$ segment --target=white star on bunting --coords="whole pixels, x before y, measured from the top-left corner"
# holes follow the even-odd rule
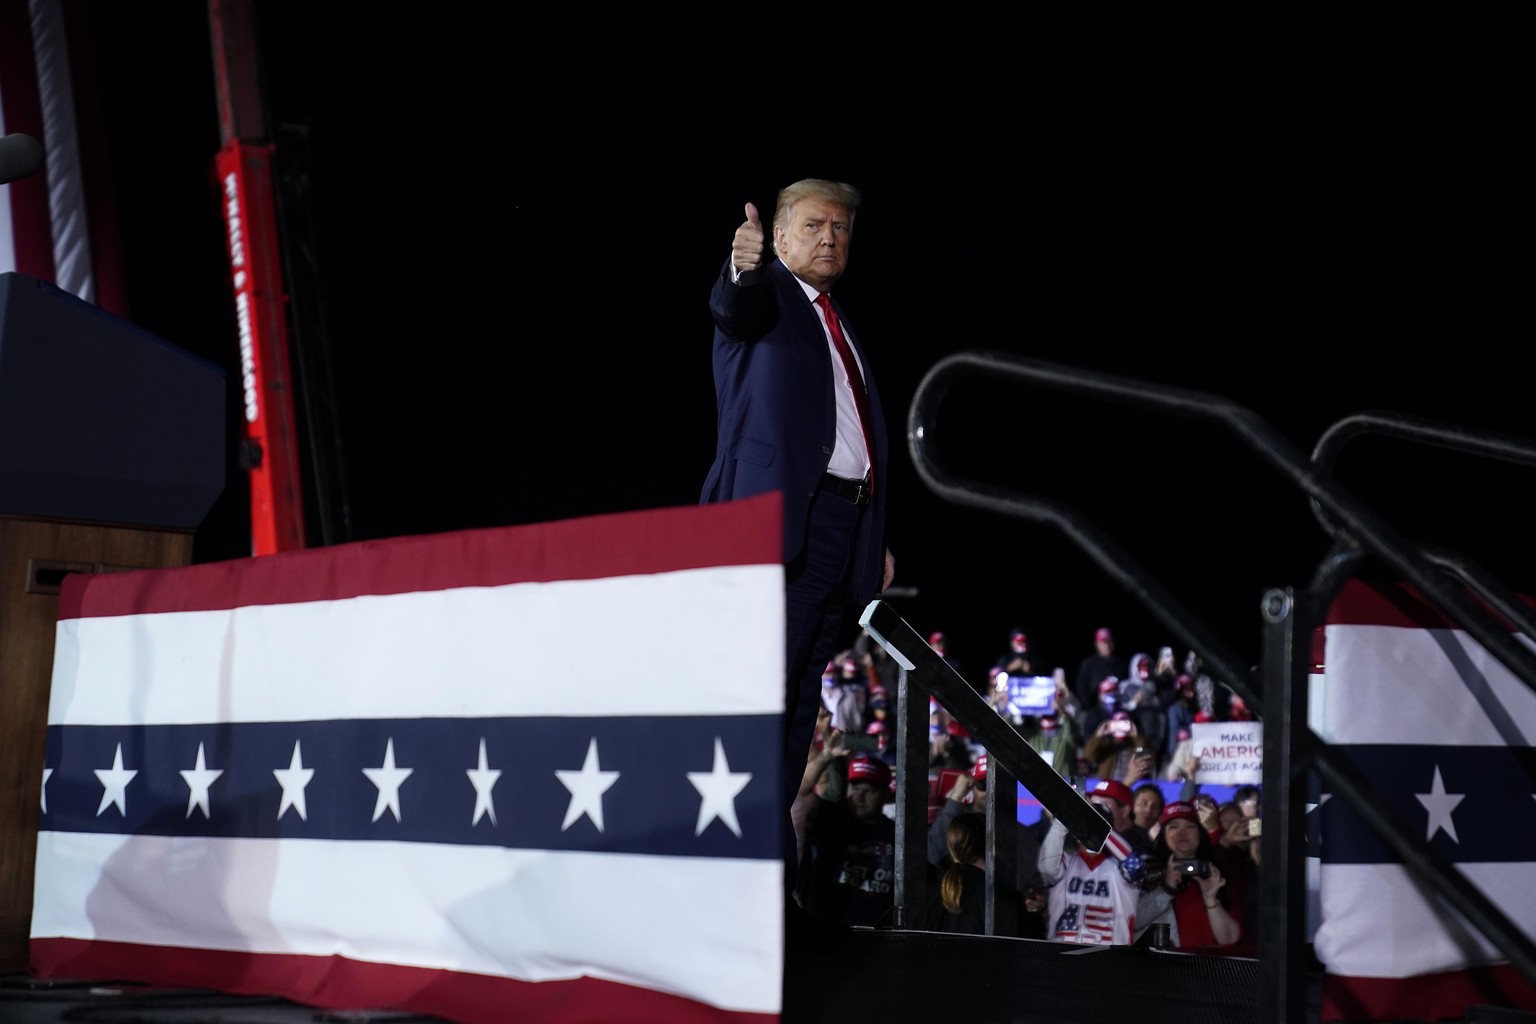
[[[604,831],[602,796],[619,778],[620,772],[600,770],[598,750],[595,737],[592,737],[581,771],[555,770],[556,776],[572,795],[562,826],[562,831],[566,830],[583,815],[588,816],[599,831]]]
[[[189,794],[186,818],[190,818],[194,808],[201,810],[205,819],[210,818],[209,791],[211,784],[223,774],[223,770],[214,770],[206,768],[204,745],[200,743],[197,751],[195,767],[189,770],[180,770],[180,774],[189,787]]]
[[[291,807],[296,811],[301,819],[307,821],[305,789],[315,774],[314,769],[307,769],[303,765],[299,741],[296,741],[288,768],[272,770],[283,791],[277,818],[281,820],[285,812]]]
[[[739,838],[742,834],[735,808],[735,799],[751,780],[752,773],[731,773],[720,737],[715,737],[714,762],[711,772],[688,772],[687,776],[690,782],[702,796],[695,834],[700,835],[711,821],[718,818]]]
[[[472,821],[472,827],[478,824],[482,817],[488,817],[494,827],[497,823],[492,791],[502,771],[489,768],[485,741],[482,736],[479,743],[478,768],[465,771],[475,791],[476,797]]]
[[[1451,813],[1466,796],[1449,794],[1444,789],[1440,768],[1437,764],[1434,770],[1431,792],[1426,794],[1415,794],[1416,798],[1428,811],[1428,819],[1426,841],[1433,838],[1437,830],[1443,829],[1453,840],[1460,843]]]
[[[388,739],[383,765],[378,768],[366,768],[362,771],[378,789],[378,793],[372,821],[377,822],[387,807],[398,822],[402,821],[399,803],[399,790],[404,781],[413,773],[413,769],[396,767],[392,736]]]
[[[122,751],[120,742],[116,748],[113,765],[110,770],[93,770],[105,789],[96,815],[100,816],[109,805],[116,805],[121,816],[126,816],[126,787],[138,773],[137,770],[126,770],[123,765]]]

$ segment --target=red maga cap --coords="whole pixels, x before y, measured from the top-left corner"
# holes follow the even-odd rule
[[[979,755],[975,763],[972,767],[969,773],[974,780],[983,780],[987,778],[989,766],[988,755],[984,753]]]
[[[1181,801],[1175,801],[1166,806],[1159,819],[1159,825],[1166,825],[1173,819],[1182,818],[1198,824],[1200,819],[1197,812],[1192,803]]]
[[[892,778],[891,769],[885,762],[862,755],[851,759],[848,765],[846,776],[848,782],[860,781],[869,783],[879,789],[889,788]]]
[[[1132,806],[1134,801],[1130,789],[1122,782],[1112,779],[1099,781],[1088,791],[1087,795],[1090,799],[1096,796],[1115,800],[1128,809]]]

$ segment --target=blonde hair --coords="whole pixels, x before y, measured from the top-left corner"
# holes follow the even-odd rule
[[[986,830],[985,816],[975,812],[964,812],[955,817],[946,830],[946,844],[951,863],[941,880],[940,895],[944,908],[952,913],[960,913],[964,888],[965,866],[985,856]]]
[[[863,196],[858,188],[850,184],[824,179],[808,178],[792,183],[779,191],[773,221],[773,228],[784,227],[789,213],[796,203],[805,198],[819,198],[842,206],[847,212],[850,231]]]

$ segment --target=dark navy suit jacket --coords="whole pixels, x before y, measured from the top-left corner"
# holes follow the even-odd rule
[[[744,498],[777,490],[783,494],[784,562],[794,561],[803,546],[809,508],[832,454],[836,431],[833,356],[821,322],[797,279],[777,258],[762,269],[756,285],[731,284],[729,259],[712,289],[711,308],[714,319],[713,364],[718,416],[716,453],[700,499],[706,503]],[[889,442],[881,403],[867,356],[849,322],[843,318],[844,332],[863,366],[871,416],[875,486],[874,498],[862,519],[853,554],[851,596],[860,609],[879,592],[883,578]]]

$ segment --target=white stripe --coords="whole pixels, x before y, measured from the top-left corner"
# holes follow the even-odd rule
[[[1329,734],[1327,719],[1327,700],[1326,695],[1327,677],[1325,672],[1313,672],[1308,675],[1307,721],[1310,728],[1321,738],[1327,738]]]
[[[181,724],[221,721],[333,720],[347,718],[762,714],[783,711],[784,621],[782,567],[771,565],[719,567],[662,574],[461,589],[213,611],[71,619],[58,625],[49,721],[50,725]]]
[[[1326,727],[1320,734],[1329,743],[1506,745],[1508,741],[1498,730],[1475,694],[1485,679],[1494,703],[1528,741],[1536,734],[1536,694],[1460,630],[1406,628],[1389,626],[1333,625],[1326,630],[1326,685],[1317,721]]]
[[[43,832],[39,836],[32,937],[89,939],[259,953],[349,956],[362,961],[444,969],[533,981],[594,977],[670,992],[734,1011],[777,1013],[781,1006],[783,930],[782,863],[771,861],[536,852],[423,844],[201,839]],[[721,913],[721,894],[727,894],[730,913]]]
[[[1320,858],[1307,855],[1304,859],[1306,887],[1306,923],[1305,932],[1307,940],[1315,942],[1315,934],[1321,919],[1320,892]],[[1326,688],[1327,677],[1325,672],[1313,672],[1308,675],[1308,726],[1320,737],[1328,737]]]
[[[1421,891],[1401,865],[1323,865],[1320,872],[1322,918],[1315,935],[1315,952],[1330,974],[1359,977],[1399,978],[1506,960],[1478,931],[1436,897]],[[1532,865],[1524,863],[1473,863],[1460,866],[1467,879],[1497,905],[1507,917],[1529,937],[1536,935],[1536,886],[1532,886]]]
[[[1304,858],[1304,871],[1306,890],[1305,932],[1306,940],[1314,943],[1315,949],[1316,934],[1322,918],[1320,891],[1321,887],[1321,858],[1308,856]]]
[[[1536,735],[1536,695],[1461,630],[1376,625],[1327,626],[1325,683],[1315,686],[1309,717],[1314,729],[1329,743],[1499,746]],[[1401,864],[1323,864],[1317,870],[1319,917],[1314,936],[1315,952],[1330,974],[1357,977],[1400,978],[1504,961],[1491,943],[1429,891],[1422,891]],[[1536,865],[1525,863],[1461,863],[1458,869],[1529,936],[1536,933]]]

